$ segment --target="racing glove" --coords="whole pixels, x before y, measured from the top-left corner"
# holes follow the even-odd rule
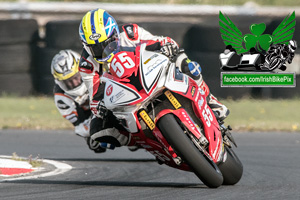
[[[95,101],[93,100],[90,105],[91,110],[96,117],[103,119],[107,113],[108,111],[108,110],[105,106],[103,101]]]
[[[164,54],[166,56],[171,58],[172,57],[176,56],[178,54],[179,50],[179,48],[177,44],[175,43],[167,43],[163,46],[162,46],[160,50],[161,50],[162,54]]]

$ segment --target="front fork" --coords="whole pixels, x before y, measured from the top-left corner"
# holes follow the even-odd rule
[[[229,147],[231,148],[233,146],[230,144],[234,144],[235,147],[237,147],[236,143],[230,131],[232,130],[232,129],[229,124],[226,128],[224,125],[225,124],[220,124],[220,127],[223,139],[223,143]]]

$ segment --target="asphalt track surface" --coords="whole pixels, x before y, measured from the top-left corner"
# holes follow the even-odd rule
[[[143,150],[131,152],[125,148],[121,148],[101,154],[95,154],[88,149],[83,139],[76,136],[70,131],[32,131],[10,130],[0,130],[0,155],[11,155],[14,151],[20,156],[27,157],[31,155],[66,163],[72,166],[72,170],[60,175],[35,179],[0,182],[0,199],[10,200],[29,199],[125,199],[208,199],[281,199],[300,199],[300,133],[233,133],[239,148],[235,149],[244,166],[244,173],[240,182],[233,186],[222,186],[216,189],[209,189],[199,181],[193,173],[180,171],[166,166],[157,164],[153,156]]]

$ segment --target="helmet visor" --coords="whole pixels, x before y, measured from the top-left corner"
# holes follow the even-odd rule
[[[103,62],[104,61],[109,60],[107,59],[111,57],[110,56],[117,53],[119,49],[118,46],[118,42],[116,41],[111,42],[109,45],[107,45],[103,51],[102,56],[102,58],[104,58]]]
[[[95,44],[89,44],[86,46],[90,49],[90,53],[91,52],[93,57],[99,59],[101,59],[102,54],[105,48],[109,43],[109,41],[110,39],[107,40],[101,43]]]
[[[81,85],[82,83],[82,81],[81,76],[79,72],[78,72],[71,77],[67,79],[62,81],[64,85],[65,85],[68,90],[71,90]]]

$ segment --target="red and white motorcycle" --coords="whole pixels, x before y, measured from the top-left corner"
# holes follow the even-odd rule
[[[242,164],[232,149],[232,144],[236,145],[229,131],[231,129],[219,124],[213,112],[207,104],[205,93],[196,83],[193,79],[182,73],[176,68],[174,63],[167,57],[158,52],[148,51],[144,48],[147,46],[144,44],[136,48],[135,52],[118,52],[112,59],[110,65],[110,73],[104,73],[102,80],[106,82],[104,101],[106,107],[111,110],[126,130],[130,132],[137,144],[145,149],[155,156],[159,162],[181,170],[191,171],[195,173],[202,182],[209,187],[216,188],[223,184],[233,185],[239,181],[243,172],[243,168]],[[107,49],[103,52],[110,52]]]

